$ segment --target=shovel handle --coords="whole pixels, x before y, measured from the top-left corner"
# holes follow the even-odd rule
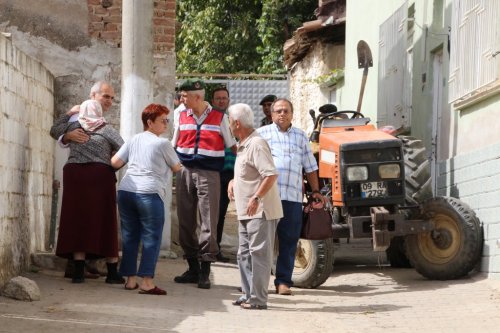
[[[356,110],[357,112],[361,112],[361,107],[364,93],[367,77],[368,72],[368,68],[366,66],[363,72],[362,80],[361,84],[360,93],[358,101],[357,109]]]

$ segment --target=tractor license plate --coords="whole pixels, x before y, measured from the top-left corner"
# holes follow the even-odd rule
[[[368,182],[366,183],[362,183],[361,186],[361,197],[364,198],[370,198],[381,197],[386,196],[387,192],[386,182]]]

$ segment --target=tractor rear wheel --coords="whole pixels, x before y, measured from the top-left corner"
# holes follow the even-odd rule
[[[407,205],[414,206],[418,205],[428,199],[432,197],[431,178],[430,166],[425,147],[421,140],[408,136],[399,136],[398,138],[402,141],[403,147],[405,166],[405,186],[406,196],[405,200]],[[386,251],[387,258],[392,268],[408,268],[412,267],[405,250],[405,240],[403,236],[397,236],[392,239],[389,247]],[[411,210],[407,210],[404,215],[411,220],[412,217]]]
[[[403,149],[405,165],[405,180],[406,204],[411,205],[418,205],[427,199],[432,197],[431,173],[429,159],[422,141],[409,136],[399,136],[403,144]]]
[[[456,279],[465,276],[474,269],[480,259],[483,245],[483,237],[481,225],[473,210],[464,203],[455,198],[445,197],[438,197],[426,201],[423,205],[424,218],[429,219],[434,223],[434,229],[429,232],[405,236],[406,250],[411,263],[417,271],[426,278],[440,280]]]

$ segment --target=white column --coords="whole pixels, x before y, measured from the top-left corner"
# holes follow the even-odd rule
[[[122,9],[122,73],[120,127],[120,133],[125,141],[143,130],[142,124],[140,116],[143,108],[153,101],[153,84],[152,80],[153,76],[153,1],[129,0],[123,0]]]
[[[133,0],[123,0],[122,9],[122,75],[121,98],[120,129],[120,134],[126,142],[134,135],[143,131],[141,116],[143,109],[149,104],[155,102],[164,104],[164,101],[155,101],[153,90],[155,77],[153,69],[154,58],[153,51],[153,1]],[[165,224],[162,239],[162,249],[170,250],[171,238],[170,210],[172,198],[171,190],[168,190],[165,205]],[[171,183],[173,177],[169,176],[166,181]]]

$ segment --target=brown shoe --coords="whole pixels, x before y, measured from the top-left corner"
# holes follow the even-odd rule
[[[280,295],[292,295],[292,291],[291,290],[288,286],[284,284],[279,284],[281,285],[276,286],[276,293]]]

